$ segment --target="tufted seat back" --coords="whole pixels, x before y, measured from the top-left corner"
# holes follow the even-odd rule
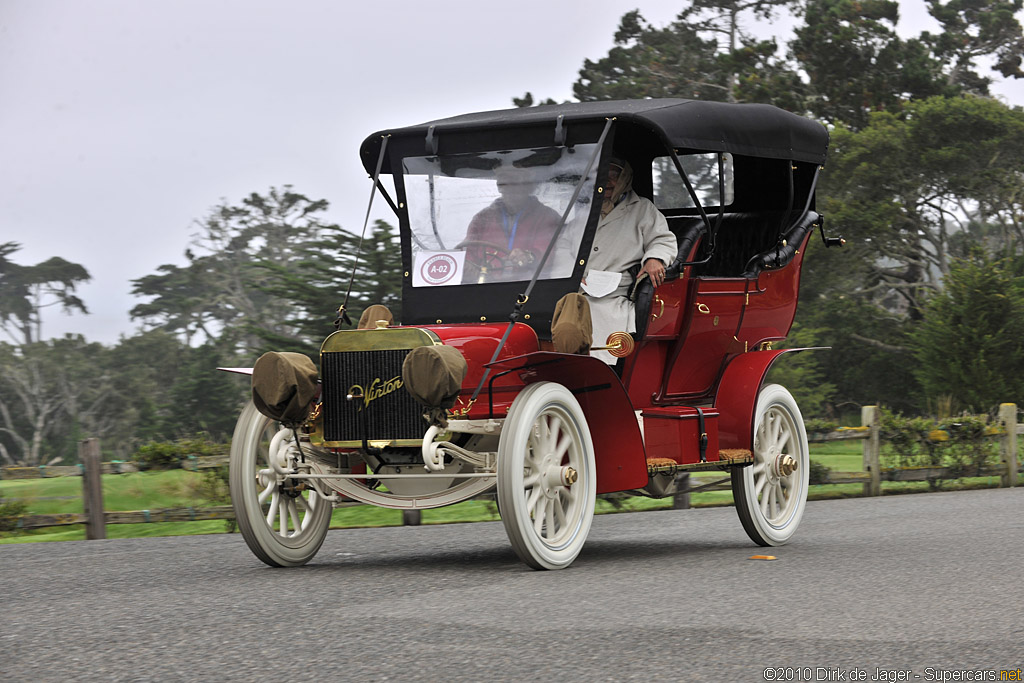
[[[783,237],[785,245],[780,242],[779,235],[782,212],[725,213],[717,234],[715,252],[707,263],[693,266],[691,275],[697,277],[755,277],[762,269],[782,267],[789,262],[818,218],[818,214],[811,212],[796,226],[789,225],[796,216],[792,216],[783,227],[786,231]],[[704,234],[704,225],[699,216],[668,216],[669,229],[676,235],[678,244],[677,263],[699,259],[704,255],[702,249],[696,254],[690,253]],[[710,213],[709,218],[714,226],[718,216]]]

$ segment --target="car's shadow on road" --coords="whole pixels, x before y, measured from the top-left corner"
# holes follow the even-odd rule
[[[391,546],[374,550],[325,547],[307,565],[297,570],[321,573],[362,571],[439,572],[455,571],[464,576],[476,573],[492,575],[495,571],[532,572],[530,568],[520,560],[504,538],[496,536],[493,545],[476,540],[467,548],[436,547],[428,549]],[[639,569],[668,558],[677,559],[682,565],[699,565],[727,558],[734,561],[738,553],[744,556],[757,552],[758,548],[748,541],[658,540],[601,539],[588,541],[571,569],[598,569],[612,565],[619,569],[633,564]]]

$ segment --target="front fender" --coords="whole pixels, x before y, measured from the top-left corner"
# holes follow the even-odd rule
[[[215,370],[238,374],[249,375],[250,377],[253,373],[253,367],[219,367]]]
[[[644,445],[632,404],[619,378],[610,367],[598,359],[588,356],[550,352],[537,352],[488,364],[492,372],[517,371],[522,381],[529,384],[541,381],[557,382],[570,390],[579,402],[587,421],[594,445],[597,474],[597,494],[640,488],[646,485],[648,478]]]
[[[723,373],[715,398],[715,406],[719,412],[719,439],[720,449],[752,449],[753,444],[754,414],[758,395],[768,371],[774,362],[783,354],[817,350],[826,350],[830,347],[808,347],[804,348],[753,351],[739,355],[730,362]]]

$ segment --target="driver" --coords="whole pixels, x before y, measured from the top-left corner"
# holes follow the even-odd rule
[[[466,237],[460,246],[466,246],[465,282],[529,279],[555,234],[560,222],[560,216],[553,210],[539,201],[533,194],[537,187],[528,170],[511,167],[500,167],[494,172],[499,197],[490,205],[475,215],[469,225]]]

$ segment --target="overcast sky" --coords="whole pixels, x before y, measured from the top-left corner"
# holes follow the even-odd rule
[[[223,198],[234,204],[249,193],[287,184],[312,198],[331,202],[329,219],[356,233],[361,228],[370,184],[358,160],[358,144],[371,132],[461,113],[512,106],[510,98],[528,90],[541,98],[568,99],[584,58],[597,59],[608,53],[620,16],[636,7],[656,26],[670,22],[683,4],[678,0],[519,0],[499,3],[462,0],[389,0],[373,3],[311,0],[0,0],[0,242],[17,241],[24,246],[12,259],[27,266],[55,255],[86,266],[93,280],[79,289],[91,315],[47,315],[43,337],[82,332],[88,340],[112,343],[138,326],[129,320],[131,280],[154,272],[161,263],[184,263],[183,253],[199,219]],[[902,0],[901,33],[916,34],[930,21],[920,0]],[[1006,83],[994,88],[1012,104],[1024,104],[1024,83]]]

